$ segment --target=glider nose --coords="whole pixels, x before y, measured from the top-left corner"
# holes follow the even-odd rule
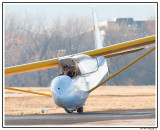
[[[67,94],[66,92],[70,89],[72,80],[71,79],[69,76],[63,75],[61,76],[59,76],[52,80],[51,85],[51,91],[53,98],[54,101],[58,106],[63,107],[64,107],[64,103],[62,99],[66,98],[67,97],[66,93]]]
[[[69,76],[63,75],[61,76],[59,76],[53,79],[51,83],[51,90],[53,97],[55,95],[59,97],[62,97],[69,88],[71,85],[71,78]]]

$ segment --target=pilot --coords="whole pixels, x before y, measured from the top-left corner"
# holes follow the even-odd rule
[[[75,67],[73,66],[67,67],[69,66],[64,66],[63,69],[63,75],[66,75],[72,78],[73,76],[74,78],[75,72]]]
[[[64,75],[68,75],[69,69],[69,67],[68,66],[64,66],[63,69],[63,73]]]
[[[71,77],[71,78],[74,77],[75,73],[75,67],[74,66],[70,66],[69,70],[67,74],[67,75]]]

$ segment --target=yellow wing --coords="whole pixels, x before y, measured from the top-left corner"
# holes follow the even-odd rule
[[[10,67],[5,68],[5,74],[6,76],[15,74],[27,72],[32,71],[43,69],[55,67],[59,66],[58,65],[58,58],[54,58],[56,59],[53,59],[42,61],[32,63],[20,65],[16,66]]]
[[[131,53],[132,51],[130,50],[138,49],[143,47],[147,45],[149,45],[155,43],[155,36],[151,36],[143,38],[130,41],[117,44],[109,46],[99,49],[89,51],[82,53],[84,54],[92,56],[101,56],[110,55],[110,57],[112,57],[112,53],[114,57],[114,54],[119,53],[120,56],[122,51],[122,53],[126,52]]]
[[[138,39],[131,41],[121,43],[109,46],[99,49],[88,51],[81,53],[78,54],[85,54],[91,56],[102,56],[102,55],[108,58],[114,56],[130,53],[138,51],[143,49],[145,47],[143,46],[149,45],[153,43],[155,43],[155,36],[149,36],[144,38]],[[48,68],[57,67],[58,65],[58,58],[54,58],[56,59],[53,59],[42,61],[32,63],[21,65],[10,67],[5,68],[5,75],[11,75],[21,73],[32,71],[44,69]]]

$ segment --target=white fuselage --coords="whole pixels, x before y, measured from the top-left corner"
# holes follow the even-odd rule
[[[56,104],[61,107],[68,111],[72,111],[76,110],[81,107],[83,107],[84,104],[89,94],[89,90],[96,86],[102,79],[104,77],[108,70],[106,66],[106,62],[104,59],[104,57],[100,56],[102,57],[97,57],[98,68],[97,71],[83,75],[80,75],[73,78],[68,77],[70,76],[62,75],[57,77],[52,80],[51,85],[51,91],[53,99],[55,103]],[[83,60],[85,60],[81,58],[82,56],[77,57]],[[89,63],[88,66],[89,67],[90,67]],[[86,65],[85,68],[86,69],[87,69]]]
[[[85,102],[89,94],[88,91],[85,91],[82,89],[79,88],[84,88],[86,87],[86,83],[84,79],[85,78],[77,77],[79,79],[72,79],[68,76],[64,75],[60,76],[59,76],[54,79],[53,80],[51,84],[51,92],[53,96],[54,103],[61,107],[65,109],[65,110],[72,111],[76,110],[84,105]]]

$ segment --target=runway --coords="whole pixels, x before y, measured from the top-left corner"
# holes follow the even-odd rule
[[[151,127],[155,127],[156,125],[155,113],[155,109],[137,109],[135,110],[117,110],[94,112],[90,112],[78,114],[79,113],[66,114],[62,113],[56,114],[43,114],[25,115],[5,116],[4,123],[5,127],[53,127],[64,127],[64,126],[68,127],[72,126],[77,127],[96,127],[94,126],[102,127],[100,126],[107,127],[119,127],[117,126],[126,127],[146,127],[144,126]]]

